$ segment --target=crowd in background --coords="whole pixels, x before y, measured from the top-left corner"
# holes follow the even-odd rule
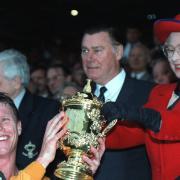
[[[108,139],[119,127],[125,128],[125,135],[130,135],[130,138],[121,138],[126,139],[125,144],[130,140],[134,140],[129,130],[135,131],[138,127],[137,136],[139,137],[139,130],[142,131],[142,140],[137,141],[136,147],[132,147],[127,146],[122,150],[119,144],[122,144],[117,135],[109,141],[111,144],[118,142],[117,146],[110,145],[105,149],[103,140],[103,148],[101,148],[101,142],[99,149],[91,148],[93,154],[92,159],[85,157],[85,162],[90,166],[93,175],[99,166],[100,167],[95,175],[95,179],[100,180],[111,179],[151,179],[151,172],[153,179],[165,179],[166,175],[173,178],[179,176],[179,168],[175,169],[179,161],[171,161],[171,159],[178,159],[179,153],[175,153],[179,140],[174,132],[179,134],[179,130],[176,131],[176,126],[179,122],[179,107],[176,105],[179,100],[179,44],[179,31],[171,30],[165,41],[161,41],[161,38],[151,37],[154,43],[151,47],[146,44],[144,40],[143,33],[137,26],[131,26],[127,27],[124,41],[119,38],[118,33],[121,37],[121,31],[111,28],[98,26],[86,30],[82,37],[81,48],[75,50],[65,47],[57,40],[55,44],[48,43],[40,47],[35,46],[29,49],[19,49],[15,46],[8,47],[2,43],[0,47],[0,91],[6,93],[13,101],[15,106],[19,112],[19,116],[22,126],[22,132],[18,139],[17,152],[15,147],[13,161],[13,170],[6,166],[4,169],[4,164],[12,164],[5,155],[0,159],[11,163],[0,163],[0,168],[7,178],[16,175],[19,169],[22,169],[36,159],[41,149],[43,137],[46,125],[53,116],[59,112],[61,106],[61,102],[64,98],[72,96],[77,92],[82,90],[87,78],[92,79],[93,92],[104,104],[103,108],[109,107],[101,112],[106,120],[119,119],[118,124],[106,139],[108,145]],[[55,160],[47,167],[46,175],[51,178],[54,178],[54,170],[60,159],[64,160],[65,157],[60,152],[56,154]],[[164,151],[152,154],[154,143],[159,150],[160,145],[171,150],[173,157]],[[150,103],[150,108],[135,111],[137,107],[141,109],[147,98]],[[163,139],[156,139],[156,134],[151,137],[149,134],[150,129],[154,133],[163,133]],[[164,129],[171,128],[171,117],[178,123],[174,124],[173,129],[164,133]],[[164,169],[163,162],[156,157],[168,160],[167,166]],[[166,97],[162,95],[167,89],[171,93]],[[6,134],[1,136],[1,141],[8,139]],[[104,152],[103,158],[100,165],[100,160]],[[156,171],[156,165],[161,171]],[[155,84],[164,84],[155,87]],[[3,116],[1,116],[2,123],[4,121]],[[2,132],[7,128],[2,127]],[[155,158],[158,163],[153,163]],[[108,103],[113,106],[107,107]],[[129,112],[126,109],[128,106]]]
[[[30,75],[31,73],[30,82],[28,88],[32,93],[37,95],[54,99],[61,100],[65,97],[74,95],[77,91],[81,91],[84,84],[86,80],[86,76],[83,70],[81,63],[80,50],[73,51],[66,49],[62,48],[57,38],[54,44],[50,43],[47,45],[43,45],[43,47],[35,47],[31,48],[27,51],[22,52],[27,56],[27,58],[30,68]],[[175,82],[176,78],[174,74],[170,68],[169,63],[166,57],[164,56],[159,43],[155,37],[151,37],[153,42],[153,46],[149,47],[143,40],[144,36],[141,30],[138,26],[127,26],[124,41],[124,54],[122,59],[121,64],[130,76],[139,80],[142,80],[154,82],[160,84]],[[6,47],[1,44],[0,50],[2,50]]]

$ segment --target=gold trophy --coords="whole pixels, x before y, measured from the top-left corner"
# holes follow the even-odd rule
[[[100,110],[103,104],[103,103],[98,100],[97,97],[93,96],[91,92],[91,85],[90,87],[91,80],[88,79],[86,85],[81,93],[79,92],[75,95],[62,101],[62,105],[63,109],[66,113],[70,119],[68,126],[69,132],[64,138],[60,140],[59,145],[60,143],[60,149],[64,152],[67,157],[67,161],[64,161],[60,163],[55,171],[55,175],[60,179],[67,180],[93,180],[92,173],[88,166],[82,159],[82,155],[85,154],[91,158],[90,148],[91,146],[98,147],[98,138],[104,137],[109,130],[116,124],[117,120],[112,121],[109,125],[105,127],[105,121],[102,120],[102,116],[100,114]]]

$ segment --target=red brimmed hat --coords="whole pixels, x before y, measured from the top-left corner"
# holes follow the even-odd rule
[[[162,19],[155,21],[154,26],[154,34],[162,45],[164,43],[171,32],[180,32],[180,14],[179,14],[177,15],[176,15],[174,19]]]

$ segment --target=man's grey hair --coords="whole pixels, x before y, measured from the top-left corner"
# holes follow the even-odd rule
[[[29,83],[30,75],[29,65],[28,65],[26,56],[20,52],[14,49],[6,49],[8,50],[1,51],[0,54],[0,64],[1,69],[3,72],[4,77],[11,80],[17,77],[19,77],[21,80],[21,84],[22,82],[23,87],[27,87]]]

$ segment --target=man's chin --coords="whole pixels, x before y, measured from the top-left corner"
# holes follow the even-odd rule
[[[96,81],[97,77],[92,74],[90,74],[89,73],[88,78],[94,81]]]

